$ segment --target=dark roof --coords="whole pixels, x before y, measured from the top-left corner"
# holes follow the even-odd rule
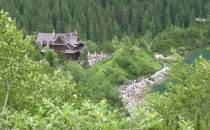
[[[54,33],[38,33],[36,42],[40,48],[42,53],[44,53],[46,50],[46,46],[50,48],[47,49],[55,50],[54,51],[59,53],[60,52],[64,52],[66,54],[74,54],[82,51],[84,47],[84,44],[80,41],[78,36],[77,33],[72,32],[68,33],[58,33],[52,32]]]
[[[64,44],[68,44],[72,46],[75,46],[82,43],[78,38],[77,34],[73,32],[68,33],[64,34],[66,33],[38,33],[36,42],[40,47],[43,43],[48,44],[54,44],[55,40],[59,37],[66,43]]]

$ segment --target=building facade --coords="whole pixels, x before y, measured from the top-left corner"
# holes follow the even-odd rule
[[[55,31],[51,32],[53,33],[38,33],[36,43],[40,49],[42,54],[44,54],[47,49],[50,49],[57,53],[63,53],[67,59],[79,60],[80,58],[81,52],[83,51],[85,44],[81,41],[80,40],[76,32],[64,33],[55,33]]]

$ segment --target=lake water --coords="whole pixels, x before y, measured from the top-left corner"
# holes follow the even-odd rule
[[[201,56],[206,59],[210,60],[210,50],[207,50],[207,48],[199,48],[197,49],[196,49],[192,51],[188,54],[185,56],[184,62],[188,64],[192,64],[195,60]],[[163,92],[165,89],[165,85],[164,83],[162,84],[153,86],[152,88],[152,92]]]
[[[200,49],[195,49],[195,50],[191,52],[187,55],[186,56],[184,60],[185,63],[192,64],[195,60],[201,56],[206,59],[210,60],[210,50],[207,50],[207,48],[198,48]]]

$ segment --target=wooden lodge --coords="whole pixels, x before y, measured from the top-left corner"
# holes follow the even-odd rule
[[[76,32],[64,33],[55,33],[55,31],[51,32],[53,33],[38,33],[36,43],[39,47],[41,51],[41,53],[44,53],[48,47],[50,50],[51,48],[54,52],[59,53],[63,53],[67,59],[79,60],[80,59],[80,55],[82,51],[84,48],[84,43],[81,42]]]

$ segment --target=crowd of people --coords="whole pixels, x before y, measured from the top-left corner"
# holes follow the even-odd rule
[[[105,54],[104,55],[101,51],[101,54],[96,53],[96,51],[94,54],[90,54],[88,51],[88,65],[90,66],[94,65],[99,62],[107,58],[109,56]]]
[[[142,78],[143,79],[135,80],[126,85],[121,86],[120,89],[120,94],[121,92],[120,98],[121,98],[125,108],[127,109],[129,113],[132,113],[133,109],[134,111],[136,107],[144,101],[147,88],[147,86],[151,86],[164,81],[166,79],[170,69],[166,66],[164,66],[164,68],[154,74],[154,75]]]
[[[153,56],[158,60],[175,60],[175,57],[173,56],[169,56],[165,57],[163,54],[159,54],[157,53]]]

